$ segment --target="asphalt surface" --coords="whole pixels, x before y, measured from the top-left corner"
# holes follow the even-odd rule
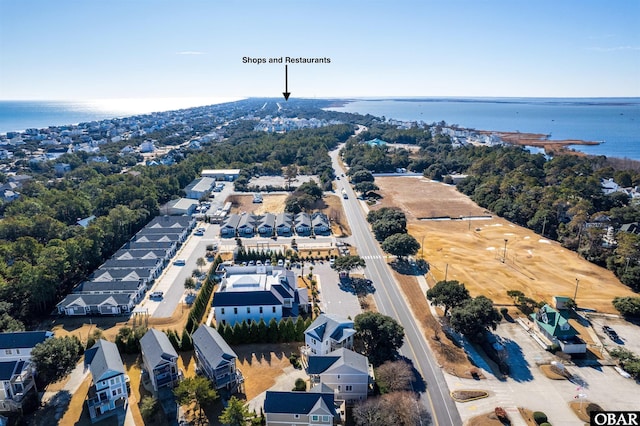
[[[405,342],[400,351],[401,355],[411,360],[415,368],[426,384],[426,389],[420,393],[420,400],[431,414],[433,424],[438,426],[463,424],[454,401],[449,397],[449,390],[443,374],[431,352],[425,339],[387,264],[386,257],[379,247],[370,230],[361,205],[347,180],[341,177],[337,182],[337,192],[341,193],[342,187],[346,191],[348,198],[343,200],[343,205],[347,219],[351,227],[354,244],[358,249],[359,255],[365,259],[367,265],[365,269],[366,276],[373,281],[376,289],[374,297],[379,312],[397,320],[405,328]],[[335,171],[340,176],[344,171],[338,161],[338,149],[330,153]]]

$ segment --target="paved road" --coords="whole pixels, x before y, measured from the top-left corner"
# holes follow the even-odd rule
[[[374,299],[380,312],[397,320],[405,328],[405,343],[400,351],[402,355],[412,360],[414,366],[426,383],[426,391],[421,394],[421,401],[431,413],[433,424],[439,426],[463,424],[454,402],[450,397],[446,381],[432,354],[424,337],[387,264],[384,256],[373,236],[364,217],[360,201],[356,199],[356,195],[345,179],[340,179],[337,183],[339,193],[344,187],[349,199],[343,199],[344,210],[352,231],[354,244],[358,249],[359,255],[365,258],[367,264],[365,271],[368,278],[372,279],[376,288]],[[337,160],[338,156],[338,149],[330,153],[335,171],[339,176],[344,172]]]

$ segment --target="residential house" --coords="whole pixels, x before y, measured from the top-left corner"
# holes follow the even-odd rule
[[[297,288],[295,274],[291,271],[280,267],[268,266],[227,266],[224,270],[223,278],[214,295],[212,304],[215,318],[217,323],[234,325],[235,323],[245,321],[249,322],[262,320],[268,324],[272,318],[278,321],[286,317],[297,317],[300,312],[308,309],[308,296],[306,288]]]
[[[151,153],[155,151],[156,149],[154,142],[156,142],[153,140],[149,140],[142,142],[140,145],[140,152],[143,153]]]
[[[628,223],[624,224],[620,227],[620,231],[623,232],[635,234],[640,234],[640,223],[638,222],[631,222],[633,223]]]
[[[85,281],[81,283],[73,289],[73,293],[78,294],[122,294],[133,295],[133,301],[136,303],[142,299],[147,289],[145,282],[141,280],[133,281]]]
[[[240,219],[240,215],[234,214],[230,214],[225,220],[220,229],[220,234],[222,238],[232,238],[236,237],[237,229]]]
[[[155,277],[153,271],[149,268],[139,268],[135,267],[121,268],[102,268],[102,267],[93,272],[91,281],[101,282],[112,281],[136,281],[143,280],[145,284],[150,283]]]
[[[320,212],[316,212],[312,214],[311,219],[314,235],[329,235],[331,230],[330,225],[329,219],[324,213]]]
[[[144,236],[149,240],[162,241],[165,236],[167,240],[176,241],[181,244],[188,238],[191,228],[185,228],[181,227],[177,228],[145,227],[135,235],[135,240],[141,240]]]
[[[547,339],[553,344],[558,344],[563,352],[569,354],[582,354],[586,353],[586,343],[578,337],[578,333],[569,323],[569,312],[564,309],[557,310],[546,304],[538,310],[538,312],[531,314],[531,318],[534,323],[534,329]]]
[[[61,176],[71,171],[71,165],[67,163],[58,163],[54,164],[54,170],[57,176]]]
[[[253,237],[255,232],[255,220],[252,214],[244,213],[240,217],[237,228],[237,232],[239,237]]]
[[[277,236],[291,236],[293,232],[293,219],[290,213],[279,213],[276,217],[275,227]]]
[[[240,169],[206,169],[201,171],[201,176],[206,177],[211,177],[217,180],[223,180],[232,181],[238,178],[240,173]]]
[[[136,269],[148,269],[149,273],[148,276],[155,280],[163,271],[165,264],[164,259],[131,259],[127,260],[123,259],[118,259],[110,258],[99,268],[102,270],[129,269],[127,270]]]
[[[388,144],[386,141],[377,138],[367,141],[363,142],[371,147],[377,147],[384,148]]]
[[[316,318],[304,332],[305,338],[305,345],[302,352],[307,355],[325,355],[338,349],[342,348],[353,349],[355,330],[353,321],[334,314],[321,314]]]
[[[274,234],[276,217],[273,213],[267,213],[259,219],[257,223],[257,231],[261,237],[270,237]]]
[[[173,388],[180,382],[181,375],[177,365],[178,355],[168,338],[166,334],[155,329],[150,328],[140,340],[140,345],[142,357],[144,365],[144,371],[151,382],[153,388],[156,393],[163,388]]]
[[[100,339],[90,349],[85,352],[85,369],[88,365],[92,378],[92,382],[86,400],[92,424],[105,418],[116,415],[123,420],[128,404],[127,378],[121,358],[115,343]]]
[[[331,389],[318,385],[313,388],[308,392],[289,392],[267,391],[265,396],[264,409],[263,409],[267,426],[278,426],[285,425],[289,426],[328,425],[337,425],[342,424],[342,416],[340,415],[341,405],[336,403],[334,394]]]
[[[80,226],[84,228],[87,228],[91,222],[93,222],[96,218],[96,216],[95,215],[91,215],[87,217],[82,219],[77,220],[76,225]]]
[[[160,228],[184,228],[188,230],[188,232],[196,226],[196,220],[190,217],[186,216],[172,216],[165,215],[161,216],[157,216],[150,222],[145,226],[145,229]]]
[[[345,402],[347,406],[351,406],[358,402],[366,399],[368,394],[372,391],[374,378],[373,369],[366,356],[345,348],[341,348],[326,355],[313,355],[308,357],[308,364],[306,370],[312,385],[322,383],[334,391],[336,400]]]
[[[0,412],[15,412],[23,410],[23,406],[30,396],[37,398],[37,390],[35,386],[35,367],[31,362],[31,351],[38,344],[53,336],[53,332],[43,331],[32,331],[28,332],[10,332],[0,333]]]
[[[295,215],[294,220],[294,225],[296,233],[300,236],[307,236],[311,234],[312,226],[310,217],[308,213],[304,212],[300,212]]]
[[[215,328],[202,324],[192,335],[196,364],[198,371],[206,376],[212,382],[214,389],[225,389],[233,394],[243,383],[243,378],[241,372],[237,368],[237,356]]]

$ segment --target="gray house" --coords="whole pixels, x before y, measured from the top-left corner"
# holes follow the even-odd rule
[[[321,385],[317,385],[308,392],[287,392],[267,391],[264,404],[264,412],[267,426],[276,426],[285,425],[289,426],[328,425],[337,425],[341,424],[340,405],[336,403],[334,395],[331,390]]]
[[[240,216],[236,214],[230,214],[221,226],[221,230],[220,231],[221,237],[226,238],[232,238],[236,237],[237,228],[240,220]]]
[[[194,347],[197,369],[211,381],[215,389],[225,389],[232,393],[240,387],[244,380],[241,373],[236,366],[237,356],[234,352],[215,329],[203,324],[193,333],[192,338]]]
[[[312,214],[311,219],[312,223],[313,231],[315,235],[330,235],[330,223],[328,217],[324,213],[320,212],[316,212]]]
[[[141,351],[144,364],[144,371],[150,380],[154,390],[156,392],[165,387],[172,388],[178,384],[181,378],[181,375],[177,365],[178,355],[176,351],[170,342],[166,334],[155,329],[150,328],[140,340]]]
[[[86,401],[92,423],[114,415],[123,420],[128,406],[127,376],[116,344],[102,339],[96,342],[94,346],[85,352],[85,367],[89,367],[92,377],[92,384],[89,389]]]
[[[307,236],[311,234],[312,226],[311,219],[308,213],[304,212],[299,212],[301,213],[296,214],[294,220],[296,233],[301,236]]]
[[[240,217],[237,228],[237,232],[239,237],[253,237],[255,233],[255,219],[253,215],[247,213],[243,213]]]
[[[274,233],[275,229],[276,217],[273,213],[267,213],[260,218],[257,224],[257,230],[261,237],[271,237]]]
[[[293,232],[293,220],[291,214],[287,213],[279,213],[276,217],[275,227],[277,236],[291,236]]]

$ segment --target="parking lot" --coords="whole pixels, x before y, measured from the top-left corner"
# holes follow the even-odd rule
[[[561,380],[551,380],[544,375],[538,366],[559,359],[540,347],[518,323],[502,322],[495,333],[503,339],[508,352],[508,363],[513,374],[505,380],[500,380],[489,370],[482,368],[487,380],[462,379],[445,374],[450,389],[482,389],[490,392],[490,397],[471,402],[457,404],[462,419],[466,420],[479,414],[490,412],[497,406],[505,408],[511,417],[518,416],[516,407],[522,407],[537,411],[544,411],[548,416],[550,423],[571,426],[581,426],[585,423],[580,421],[567,404],[575,401],[578,394],[586,395],[585,401],[595,402],[607,410],[637,410],[638,404],[630,395],[636,394],[638,389],[635,381],[623,378],[610,366],[581,367],[568,365],[567,370],[575,377],[575,381]],[[486,366],[486,362],[480,361],[479,367]]]

